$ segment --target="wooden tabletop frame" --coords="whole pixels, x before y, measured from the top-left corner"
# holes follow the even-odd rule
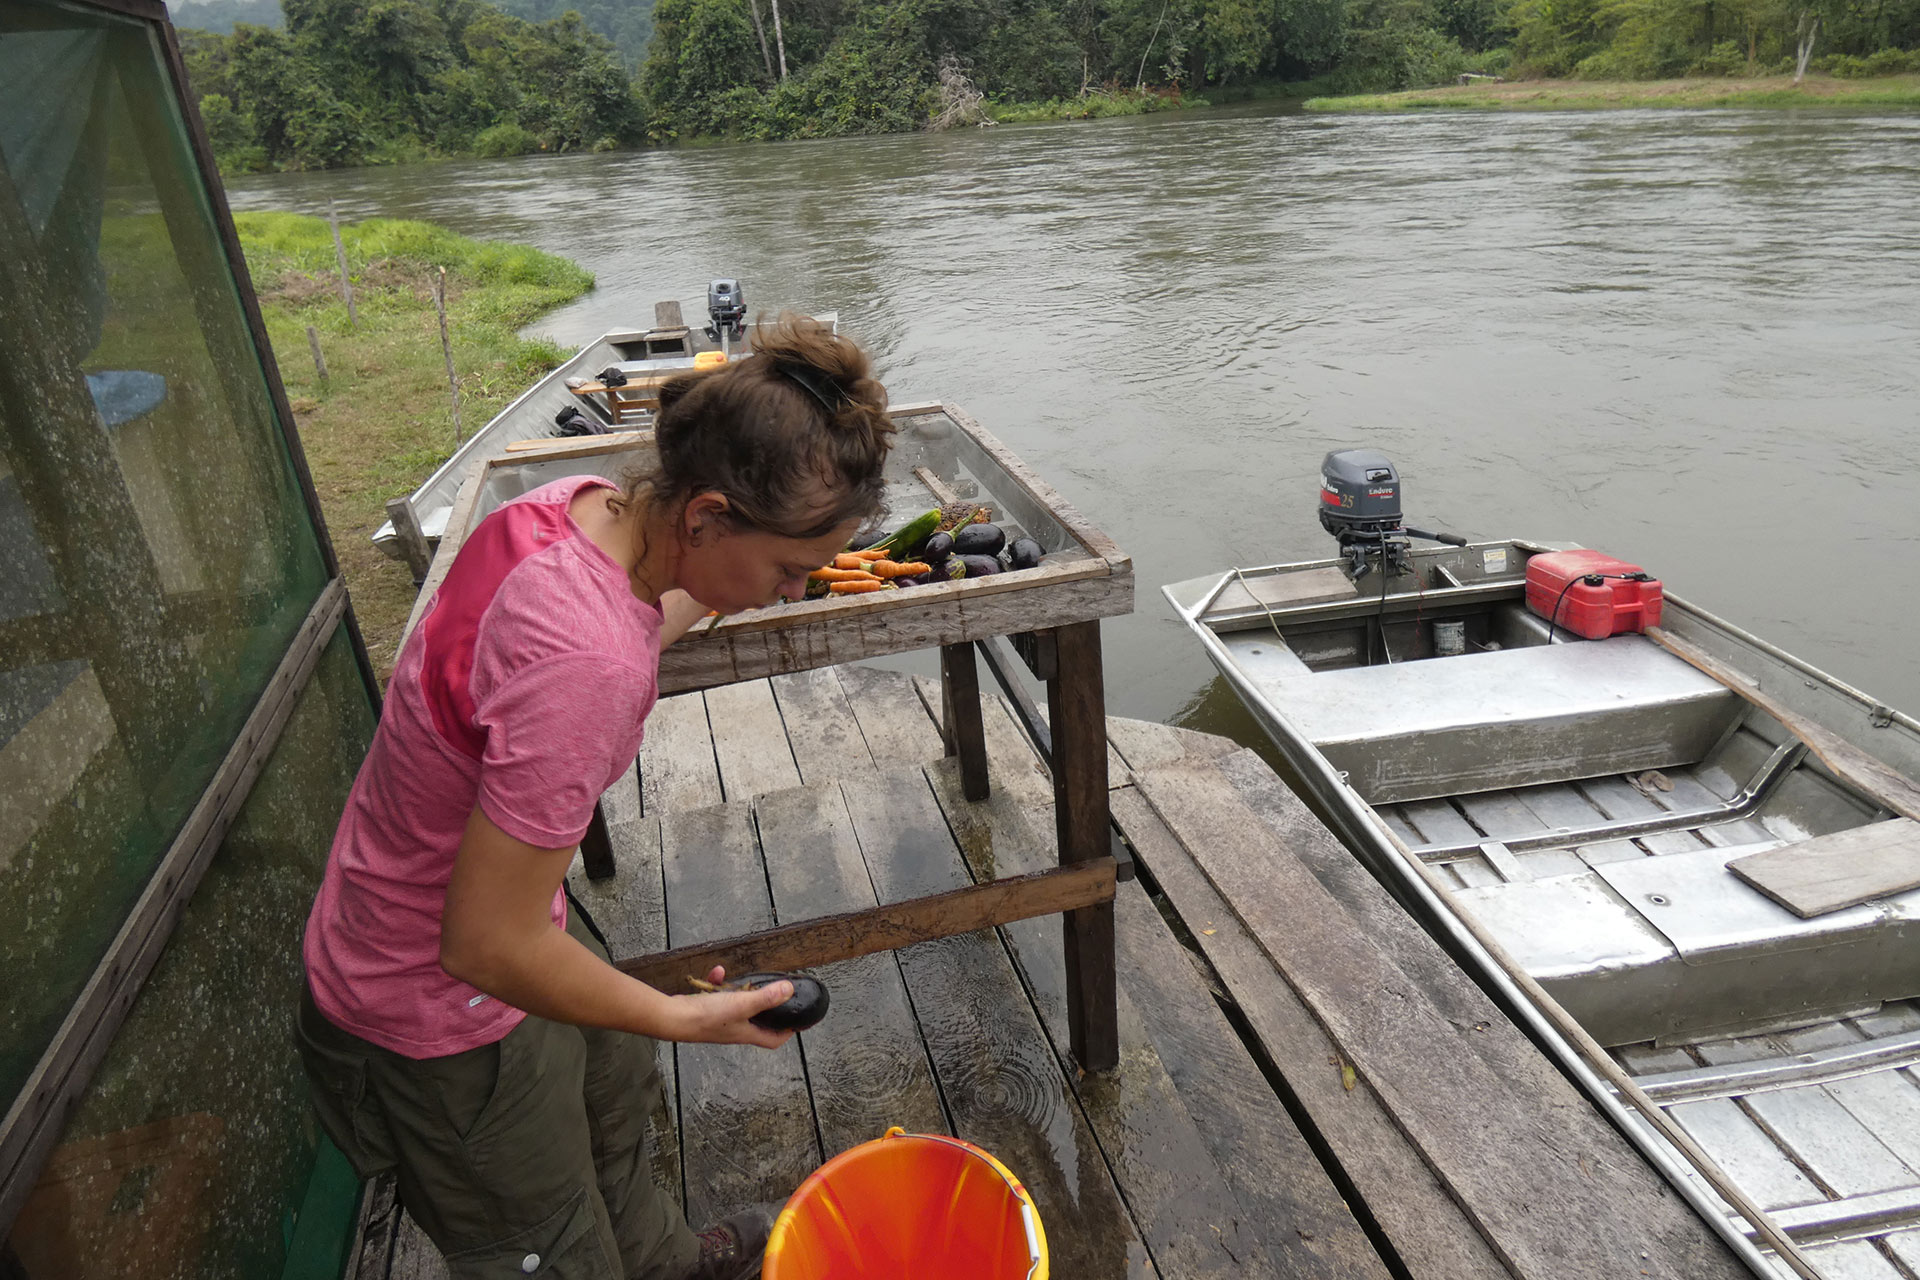
[[[937,401],[890,407],[904,433],[918,426],[960,440],[981,493],[972,499],[1000,514],[1009,501],[1039,515],[1047,527],[1049,557],[1035,568],[893,591],[794,602],[734,616],[683,637],[662,653],[659,692],[664,695],[926,648],[941,650],[944,737],[969,800],[984,800],[990,791],[973,642],[1007,634],[1048,695],[1059,868],[668,953],[620,960],[621,969],[673,990],[683,975],[719,962],[730,969],[803,968],[1045,914],[1064,914],[1070,1040],[1078,1062],[1088,1070],[1110,1070],[1118,1058],[1113,922],[1115,867],[1110,851],[1104,693],[1099,620],[1132,611],[1132,560],[965,411]],[[583,470],[608,470],[615,455],[645,456],[649,432],[515,444],[478,464],[461,489],[406,631],[409,635],[468,533],[503,496],[515,492],[513,471],[530,465],[579,461]],[[598,817],[581,846],[589,876],[603,879],[614,871],[604,824]],[[919,466],[910,471],[935,506],[950,495],[942,478]]]

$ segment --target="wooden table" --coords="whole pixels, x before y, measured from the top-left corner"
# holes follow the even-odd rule
[[[684,976],[721,962],[732,971],[802,968],[1041,915],[1063,913],[1070,1031],[1073,1054],[1087,1070],[1107,1070],[1117,1063],[1113,914],[1115,864],[1111,855],[1100,619],[1132,611],[1133,579],[1131,560],[961,409],[936,402],[893,407],[899,433],[887,467],[888,501],[897,519],[953,498],[990,507],[997,521],[1039,541],[1048,554],[1035,569],[887,592],[796,602],[734,616],[710,629],[698,629],[662,653],[661,696],[936,646],[940,650],[946,753],[956,759],[968,800],[985,800],[989,787],[974,644],[1004,634],[1048,691],[1058,866],[1050,870],[846,915],[807,921],[711,944],[622,961],[620,967],[668,990],[684,989]],[[638,441],[588,437],[519,450],[487,460],[465,482],[419,601],[431,598],[468,531],[500,503],[558,477],[586,472],[617,476],[652,452],[644,434]],[[581,842],[589,876],[611,875],[611,852],[602,826]]]

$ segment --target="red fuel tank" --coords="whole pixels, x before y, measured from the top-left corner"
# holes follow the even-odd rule
[[[1529,609],[1562,630],[1594,640],[1659,625],[1664,599],[1663,585],[1635,565],[1598,551],[1581,549],[1535,555],[1528,561],[1526,571],[1526,598]],[[1604,579],[1596,585],[1583,580],[1597,574]]]

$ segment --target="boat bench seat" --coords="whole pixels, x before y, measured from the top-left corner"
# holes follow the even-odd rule
[[[1920,889],[1899,892],[1810,918],[1801,918],[1740,879],[1726,864],[1775,845],[1739,845],[1607,862],[1575,874],[1484,885],[1455,891],[1460,906],[1491,929],[1506,950],[1603,1044],[1616,1045],[1664,1037],[1696,1038],[1775,1020],[1823,1016],[1920,995]]]
[[[1370,803],[1382,804],[1691,764],[1703,758],[1745,708],[1738,695],[1640,635],[1623,635],[1604,640],[1520,647],[1399,663],[1313,672],[1301,665],[1270,667],[1257,678],[1272,701]]]

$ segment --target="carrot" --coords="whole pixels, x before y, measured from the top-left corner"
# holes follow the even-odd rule
[[[845,570],[863,570],[868,562],[860,556],[852,553],[842,553],[836,555],[830,567]]]
[[[836,585],[854,582],[878,582],[879,578],[875,574],[862,570],[846,569],[831,567],[825,567],[811,571],[809,575],[809,580],[829,582]]]
[[[863,561],[879,560],[888,558],[889,551],[877,548],[859,549],[853,550],[844,554],[859,558]]]
[[[891,584],[874,579],[863,581],[841,581],[830,583],[829,592],[837,595],[852,594],[860,594],[891,589]]]
[[[870,572],[883,579],[914,576],[931,573],[931,565],[921,562],[912,562],[898,563],[890,561],[875,561],[870,566]]]

